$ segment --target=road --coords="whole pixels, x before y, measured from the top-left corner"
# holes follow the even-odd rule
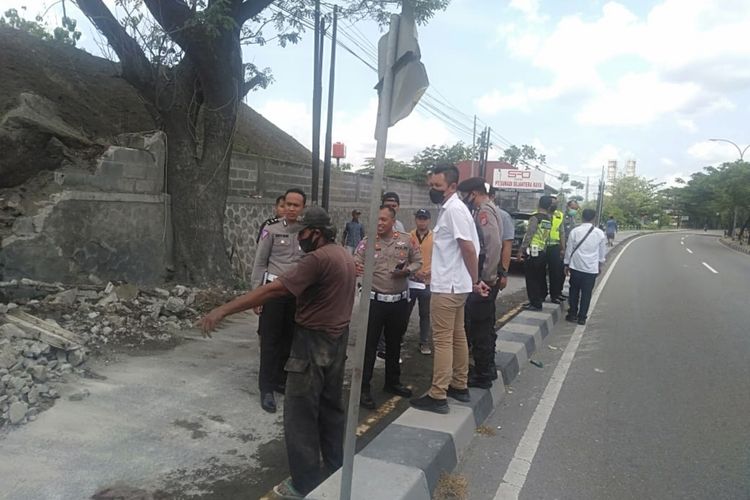
[[[544,362],[544,369],[526,368],[500,407],[486,424],[489,435],[478,435],[456,472],[467,479],[470,499],[516,498],[527,499],[749,499],[750,495],[750,314],[748,307],[750,257],[722,246],[716,237],[698,233],[673,232],[639,237],[623,249],[607,280],[586,328],[560,322],[536,359]]]

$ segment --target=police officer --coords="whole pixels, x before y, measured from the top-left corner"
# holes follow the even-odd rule
[[[373,284],[371,296],[360,404],[367,409],[375,409],[376,405],[371,395],[370,386],[376,355],[378,339],[383,334],[385,341],[385,378],[384,391],[393,394],[404,397],[411,397],[412,391],[401,384],[399,360],[401,340],[408,326],[410,313],[407,277],[422,267],[422,257],[418,246],[412,244],[409,234],[401,233],[393,230],[396,214],[392,208],[383,206],[379,213],[375,243],[375,263],[373,273]],[[369,236],[360,242],[355,252],[355,258],[358,274],[362,274],[364,270],[365,251]]]
[[[272,217],[265,220],[261,225],[258,234],[256,238],[256,245],[260,240],[260,238],[266,226],[280,222],[284,218],[285,210],[285,195],[281,195],[276,198],[275,207],[275,215]]]
[[[480,177],[473,177],[461,182],[457,188],[464,202],[472,213],[480,236],[479,279],[491,288],[490,294],[485,297],[475,293],[469,295],[465,308],[465,321],[467,338],[471,346],[474,359],[474,369],[469,375],[468,385],[472,387],[489,388],[497,377],[494,367],[495,348],[494,331],[496,307],[495,302],[499,291],[498,282],[498,268],[501,262],[502,246],[501,236],[502,222],[495,206],[490,199],[484,180]]]
[[[261,406],[266,411],[273,414],[276,410],[274,391],[283,393],[285,381],[284,365],[289,356],[294,328],[295,302],[294,297],[287,296],[270,301],[261,309],[255,311],[260,314],[258,331],[260,338],[260,358],[259,383]],[[300,229],[297,220],[305,205],[306,197],[301,189],[291,188],[285,194],[285,214],[283,219],[264,228],[257,246],[254,266],[251,277],[251,288],[254,289],[271,282],[288,270],[299,260],[303,253],[298,244],[296,236]]]
[[[200,321],[203,333],[208,336],[221,320],[228,315],[269,304],[272,300],[290,296],[297,298],[293,347],[285,368],[288,373],[284,410],[284,430],[291,478],[276,486],[273,491],[281,498],[301,498],[312,490],[328,475],[342,466],[345,413],[342,396],[348,332],[353,307],[356,272],[352,257],[343,246],[335,244],[336,231],[326,211],[319,207],[312,207],[306,211],[300,223],[301,232],[295,237],[306,254],[279,278],[213,310]]]
[[[563,260],[565,252],[564,215],[558,208],[557,201],[557,197],[551,195],[552,203],[549,210],[551,219],[551,229],[546,254],[549,277],[549,293],[551,301],[556,304],[560,304],[565,298],[562,293],[565,279]]]
[[[547,294],[547,267],[546,250],[550,240],[551,222],[549,210],[552,205],[552,197],[545,195],[540,198],[537,211],[529,219],[527,230],[517,255],[518,260],[524,263],[526,287],[529,302],[526,308],[532,310],[541,311],[543,302]]]

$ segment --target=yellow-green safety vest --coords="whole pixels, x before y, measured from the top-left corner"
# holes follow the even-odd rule
[[[538,221],[536,233],[532,236],[531,245],[535,245],[541,249],[545,249],[549,243],[551,229],[552,227],[552,222],[542,214],[534,214]]]
[[[550,245],[560,244],[560,232],[559,230],[564,220],[564,216],[562,212],[557,210],[553,213],[552,217],[550,238]]]

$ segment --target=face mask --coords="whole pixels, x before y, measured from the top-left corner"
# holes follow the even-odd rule
[[[314,233],[310,233],[312,234],[307,238],[298,240],[299,245],[303,252],[308,253],[313,252],[316,248],[316,244],[314,238]]]
[[[429,196],[431,201],[436,204],[442,204],[444,200],[445,195],[445,191],[443,191],[432,188],[429,192]]]
[[[553,212],[557,210],[557,205],[551,205],[549,210]]]
[[[465,205],[471,210],[473,207],[473,201],[471,198],[471,193],[461,200],[465,203]]]
[[[575,216],[577,214],[577,210],[575,209],[569,209],[569,211],[568,211],[570,216]]]

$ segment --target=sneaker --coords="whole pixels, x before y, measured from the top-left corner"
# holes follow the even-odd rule
[[[468,388],[463,389],[459,389],[449,386],[447,392],[447,396],[461,402],[470,402],[470,394]]]
[[[287,478],[273,488],[273,492],[282,499],[301,499],[305,497],[294,487],[292,483],[291,478]]]
[[[566,321],[574,323],[577,322],[577,318],[574,316],[570,315],[566,315],[565,318]]]
[[[532,311],[542,311],[543,309],[544,308],[540,305],[537,306],[532,304],[529,304],[525,306],[524,309]]]
[[[446,400],[442,398],[442,400],[433,398],[428,394],[424,395],[424,396],[410,400],[411,406],[419,410],[428,411],[440,414],[448,414],[450,410]]]
[[[579,318],[577,321],[578,325],[585,325],[586,323],[586,319]]]
[[[431,355],[432,353],[431,347],[427,344],[420,344],[419,349],[420,353],[424,355]]]
[[[485,389],[490,389],[493,385],[491,380],[486,380],[475,378],[469,378],[467,385],[470,387]]]

